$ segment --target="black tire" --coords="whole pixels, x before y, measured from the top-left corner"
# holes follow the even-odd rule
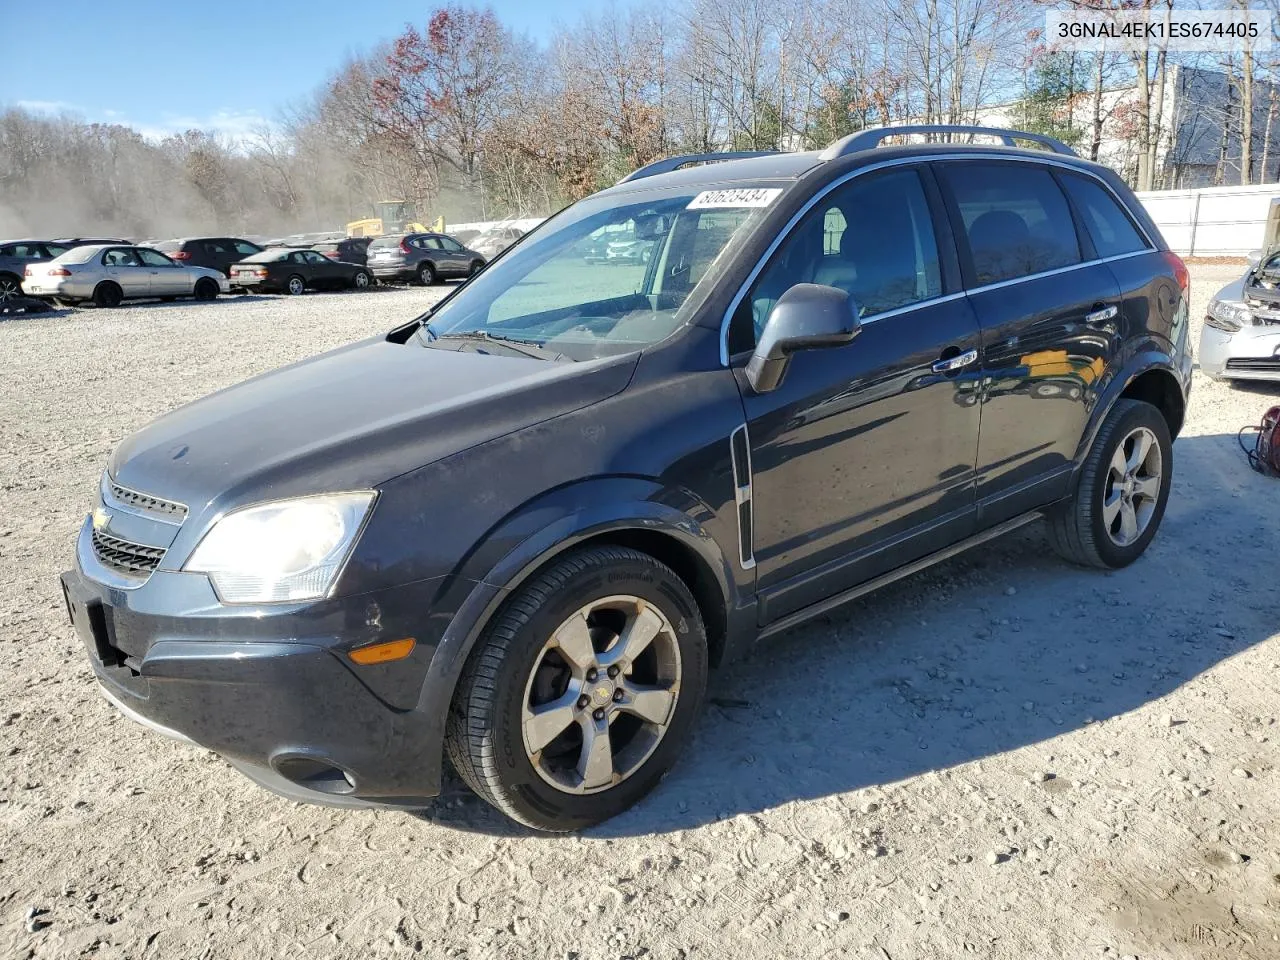
[[[437,272],[432,264],[424,261],[418,268],[416,274],[417,282],[424,286],[434,285],[437,281]]]
[[[372,276],[366,271],[359,271],[353,275],[350,285],[352,289],[361,290],[365,290],[372,286],[374,282]]]
[[[304,293],[306,288],[306,284],[304,278],[299,275],[291,275],[286,281],[283,288],[283,292],[289,295],[300,295]]]
[[[23,296],[22,282],[20,277],[9,273],[0,273],[0,304],[13,297]]]
[[[463,780],[482,798],[517,821],[540,830],[560,832],[586,828],[624,811],[651,791],[672,766],[688,740],[702,704],[707,676],[707,642],[701,614],[688,588],[672,570],[651,556],[626,548],[607,546],[570,552],[522,585],[489,625],[469,659],[455,692],[445,735],[448,757]],[[619,594],[637,597],[658,610],[668,621],[680,659],[678,691],[665,731],[651,752],[620,782],[591,793],[570,793],[552,786],[533,766],[522,735],[522,712],[530,676],[549,638],[586,603]]]
[[[475,276],[485,265],[483,261],[477,260],[472,262],[469,270],[468,277]]]
[[[105,281],[98,284],[93,293],[92,299],[96,306],[103,308],[114,308],[119,306],[123,300],[123,291],[115,282]]]
[[[194,288],[194,299],[201,301],[211,301],[216,299],[219,293],[219,286],[217,282],[209,278],[205,277],[198,280]]]
[[[1101,427],[1080,473],[1077,488],[1069,499],[1055,509],[1048,518],[1048,531],[1051,544],[1061,557],[1079,565],[1107,569],[1117,569],[1128,565],[1142,555],[1156,534],[1166,508],[1171,486],[1173,463],[1172,444],[1167,423],[1159,410],[1151,404],[1131,399],[1120,399],[1115,405]],[[1153,434],[1160,458],[1159,488],[1149,516],[1136,539],[1122,544],[1115,539],[1114,527],[1104,519],[1104,504],[1109,494],[1116,493],[1110,465],[1119,448],[1141,427]]]

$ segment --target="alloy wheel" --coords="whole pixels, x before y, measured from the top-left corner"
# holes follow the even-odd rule
[[[1153,432],[1145,427],[1138,427],[1129,433],[1117,447],[1108,467],[1103,497],[1103,522],[1110,538],[1117,546],[1128,546],[1140,538],[1148,527],[1155,512],[1161,491],[1163,462],[1160,446]]]
[[[618,595],[595,600],[581,607],[555,630],[537,656],[522,697],[522,737],[527,757],[540,778],[567,794],[591,794],[613,787],[640,769],[657,748],[673,719],[681,681],[681,660],[676,634],[666,616],[656,607],[633,595]]]
[[[0,302],[4,302],[10,299],[21,295],[21,289],[20,285],[17,281],[7,278],[0,278]]]

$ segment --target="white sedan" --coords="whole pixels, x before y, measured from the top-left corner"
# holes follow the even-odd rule
[[[230,290],[227,278],[218,270],[181,264],[151,248],[116,244],[78,246],[49,261],[29,264],[25,269],[23,287],[27,295],[67,303],[91,300],[100,307],[116,307],[125,299],[193,297],[198,300],[211,300]]]

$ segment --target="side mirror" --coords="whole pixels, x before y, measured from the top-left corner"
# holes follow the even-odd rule
[[[849,343],[860,331],[857,307],[849,293],[834,287],[802,282],[791,287],[779,298],[772,310],[746,369],[746,376],[755,392],[762,394],[776,389],[784,378],[792,353],[801,350],[838,346]]]
[[[1262,250],[1252,250],[1247,257],[1248,266],[1252,269],[1258,267],[1261,261],[1262,255]]]

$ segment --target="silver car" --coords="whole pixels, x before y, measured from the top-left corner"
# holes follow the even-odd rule
[[[64,303],[72,303],[90,300],[100,307],[116,307],[125,299],[193,297],[200,300],[211,300],[229,291],[228,278],[218,270],[184,265],[151,248],[116,244],[99,244],[76,247],[49,261],[27,265],[24,272],[23,288],[28,295]]]
[[[1251,379],[1258,380],[1280,380],[1280,251],[1274,251],[1257,263],[1250,266],[1242,277],[1223,287],[1209,303],[1200,338],[1198,357],[1201,370],[1215,380]]]

